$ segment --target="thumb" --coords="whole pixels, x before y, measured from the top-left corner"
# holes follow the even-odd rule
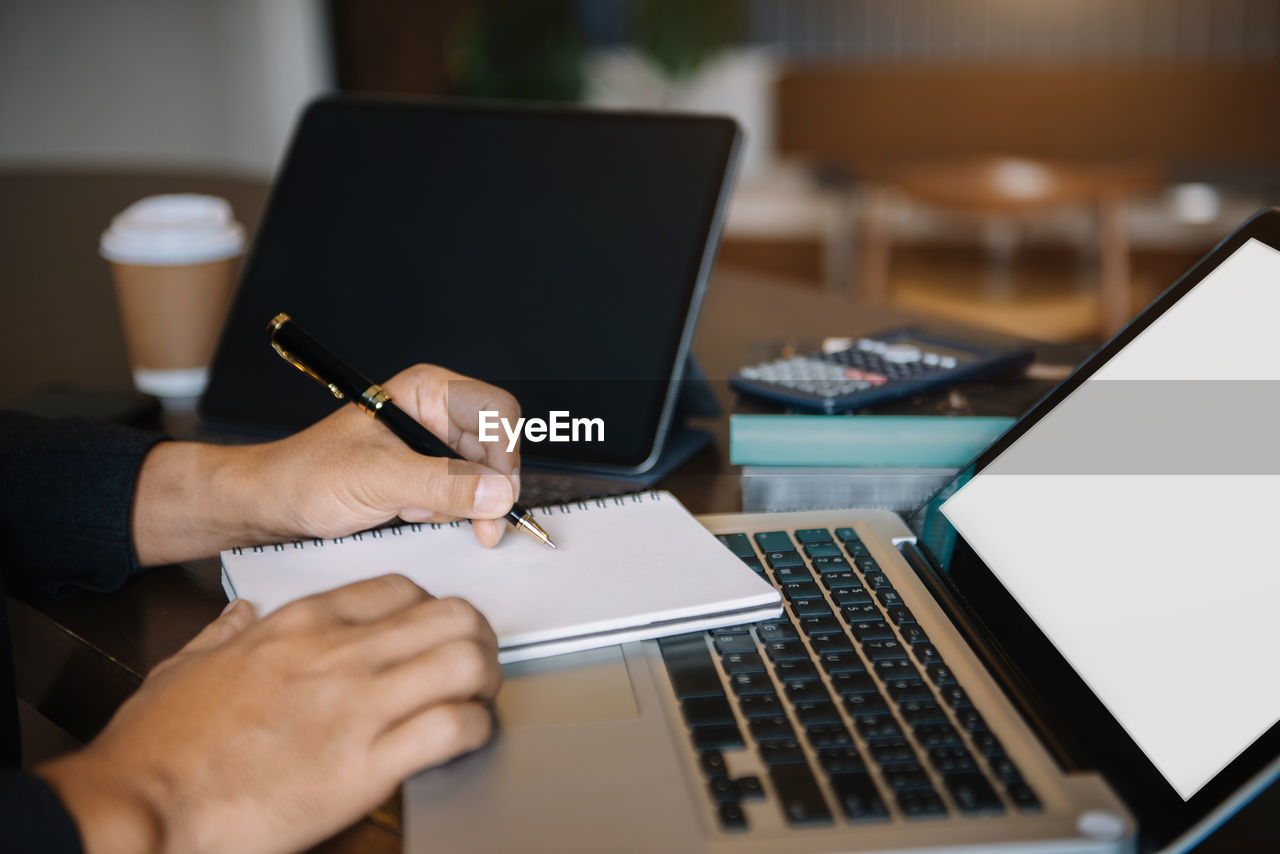
[[[440,458],[427,458],[415,455],[414,466],[407,466],[396,473],[392,488],[398,496],[394,503],[402,509],[414,509],[471,519],[499,519],[510,510],[514,500],[514,490],[509,478],[493,469],[473,462]]]
[[[243,599],[235,599],[230,602],[219,617],[207,626],[183,648],[182,652],[198,652],[212,649],[229,641],[241,633],[257,620],[255,610],[251,603]]]

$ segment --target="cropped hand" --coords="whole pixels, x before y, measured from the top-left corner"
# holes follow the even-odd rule
[[[504,390],[435,366],[419,365],[404,371],[382,385],[395,404],[472,462],[422,456],[408,448],[400,439],[355,406],[346,406],[305,431],[274,445],[275,482],[281,485],[297,517],[297,529],[311,536],[339,536],[379,524],[397,516],[409,522],[442,521],[469,518],[481,543],[496,545],[506,527],[503,517],[518,495],[519,451],[507,452],[505,442],[480,443],[477,414],[482,410],[495,411],[514,422],[520,412],[516,400]]]
[[[417,365],[382,384],[398,406],[465,457],[466,461],[428,457],[414,452],[384,426],[353,405],[346,405],[312,426],[288,438],[258,445],[222,446],[187,442],[160,443],[147,455],[139,475],[131,524],[135,551],[142,566],[207,556],[226,548],[294,538],[343,536],[399,517],[409,522],[471,520],[477,538],[486,546],[496,545],[506,528],[504,518],[519,494],[519,449],[507,452],[507,442],[479,442],[479,411],[491,410],[513,423],[520,416],[516,399],[501,389],[434,366]]]
[[[295,850],[313,844],[358,819],[391,794],[403,777],[482,745],[492,732],[487,702],[495,696],[501,680],[495,636],[483,617],[462,599],[434,599],[403,576],[384,576],[300,600],[258,621],[249,603],[238,600],[175,656],[157,667],[97,738],[83,749],[36,769],[52,785],[75,818],[89,854],[119,851],[233,851],[239,854]]]

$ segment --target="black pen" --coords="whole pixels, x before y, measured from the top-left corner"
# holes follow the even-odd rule
[[[466,459],[393,403],[390,396],[380,387],[347,365],[298,326],[287,314],[280,313],[268,325],[268,334],[271,345],[281,357],[325,386],[337,399],[349,399],[387,428],[416,452],[433,457],[446,457],[461,460]],[[547,534],[533,519],[529,511],[517,503],[505,516],[512,525],[529,533],[553,549],[557,548]]]

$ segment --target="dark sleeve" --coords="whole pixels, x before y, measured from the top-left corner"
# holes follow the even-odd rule
[[[46,852],[53,854],[80,854],[82,847],[78,830],[72,818],[58,798],[43,780],[28,773],[17,771],[0,771],[0,852]]]
[[[14,589],[25,588],[56,597],[76,589],[103,592],[118,588],[136,568],[128,527],[136,478],[144,456],[163,436],[131,428],[77,419],[49,420],[16,413],[0,412],[0,545],[4,571]]]

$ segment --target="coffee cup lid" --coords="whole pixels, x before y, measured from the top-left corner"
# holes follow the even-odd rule
[[[112,262],[142,265],[195,264],[215,261],[240,255],[244,245],[243,227],[234,221],[229,204],[222,198],[192,194],[171,194],[146,197],[136,202],[114,217],[109,228],[101,235],[100,254]]]

